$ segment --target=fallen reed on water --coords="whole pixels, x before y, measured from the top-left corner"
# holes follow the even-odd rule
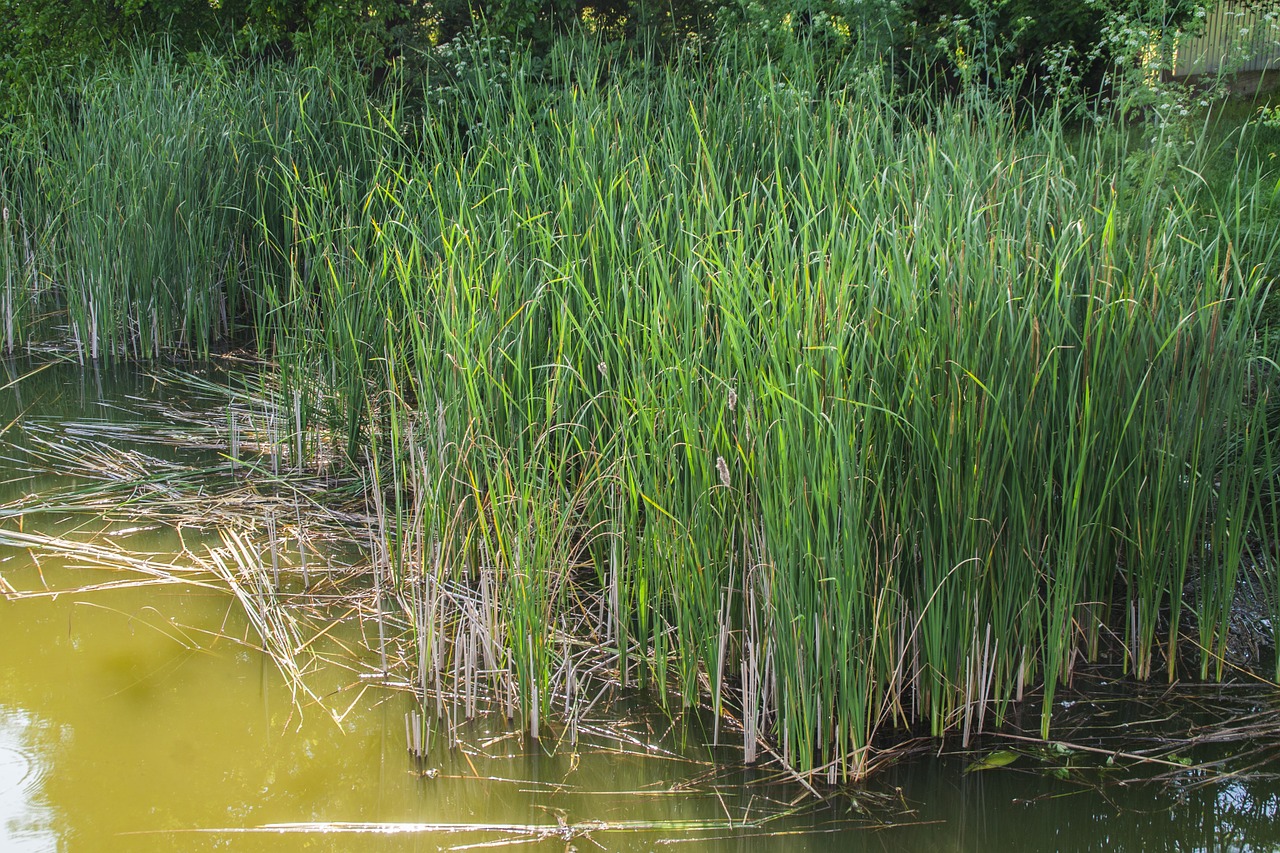
[[[571,723],[604,680],[648,687],[662,703],[707,704],[742,739],[749,759],[768,749],[803,775],[835,781],[861,778],[877,766],[881,733],[918,725],[967,737],[997,724],[1030,685],[1043,684],[1042,733],[1048,734],[1054,690],[1081,660],[1117,652],[1137,679],[1191,664],[1221,678],[1236,587],[1251,583],[1278,608],[1276,351],[1266,301],[1277,263],[1271,179],[1244,155],[1213,185],[1201,178],[1214,151],[1205,127],[1071,123],[1052,107],[1032,116],[977,92],[931,102],[899,96],[874,64],[824,77],[807,67],[774,68],[731,50],[645,74],[621,74],[588,42],[556,54],[544,68],[484,40],[448,50],[456,74],[412,109],[403,89],[376,92],[342,65],[232,75],[219,68],[176,71],[151,58],[86,85],[68,141],[45,146],[46,172],[7,168],[43,188],[46,257],[21,263],[49,270],[85,354],[205,350],[236,321],[254,334],[295,394],[280,429],[301,438],[319,420],[345,434],[350,463],[363,467],[377,524],[375,593],[389,620],[379,642],[404,643],[424,705],[409,739],[418,743],[431,720],[500,711],[536,735]],[[133,113],[146,113],[152,130],[123,130]],[[5,248],[5,280],[25,273]]]

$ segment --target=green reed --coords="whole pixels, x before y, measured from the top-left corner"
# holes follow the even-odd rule
[[[5,170],[0,172],[0,266],[3,270],[3,279],[0,283],[0,320],[3,324],[3,345],[6,353],[11,355],[21,333],[24,317],[33,289],[30,285],[31,264],[28,255],[30,236],[21,215],[22,207],[12,188],[12,177]]]
[[[970,735],[1000,723],[1011,704],[1040,684],[1046,735],[1055,691],[1080,661],[1116,656],[1140,679],[1195,658],[1203,674],[1220,676],[1234,592],[1242,577],[1275,602],[1276,487],[1274,339],[1261,334],[1276,242],[1263,172],[1247,161],[1213,188],[1200,179],[1212,149],[1185,145],[1185,128],[1068,127],[1051,109],[1031,119],[979,95],[925,105],[899,97],[874,69],[771,68],[733,50],[644,74],[613,74],[590,43],[554,54],[544,67],[483,41],[462,51],[469,69],[410,111],[404,89],[375,90],[342,63],[248,73],[176,72],[155,61],[86,85],[84,120],[70,142],[47,146],[59,286],[81,346],[146,355],[182,344],[199,349],[223,333],[219,298],[275,359],[295,396],[290,428],[302,434],[316,418],[345,437],[351,463],[366,466],[380,526],[379,598],[398,607],[427,720],[500,710],[537,735],[577,719],[601,680],[645,685],[663,704],[708,703],[741,734],[749,759],[768,747],[799,771],[837,782],[870,773],[894,728]],[[185,306],[176,270],[207,265],[188,282],[206,313]],[[153,113],[140,131],[106,118],[144,106]],[[225,137],[208,128],[213,103],[229,110]]]
[[[236,170],[233,130],[227,123],[232,93],[227,69],[212,64],[201,71],[180,70],[167,58],[141,50],[127,64],[87,78],[71,90],[50,90],[33,105],[33,119],[42,132],[36,191],[47,214],[48,266],[61,294],[77,346],[89,357],[111,354],[148,358],[165,351],[186,350],[204,356],[214,341],[226,335],[235,306],[231,303],[236,245],[229,221]]]
[[[50,286],[49,277],[44,267],[46,256],[44,214],[37,203],[39,191],[39,158],[32,136],[17,125],[11,124],[0,128],[5,137],[0,163],[0,268],[2,275],[0,298],[0,335],[5,353],[10,355],[33,334],[33,327],[38,327],[40,312],[48,307]]]

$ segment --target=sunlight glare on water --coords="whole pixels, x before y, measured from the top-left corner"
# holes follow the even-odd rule
[[[42,743],[42,726],[28,712],[0,706],[0,849],[14,853],[31,853],[56,849],[57,837],[53,827],[55,821],[47,804],[43,802],[42,782],[48,746]]]

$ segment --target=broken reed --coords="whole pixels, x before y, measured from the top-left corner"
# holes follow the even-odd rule
[[[210,191],[234,186],[237,213],[189,240],[181,219],[158,201],[137,234],[165,232],[179,258],[209,257],[209,245],[241,252],[241,300],[259,341],[299,390],[297,424],[322,416],[347,432],[352,460],[369,465],[380,526],[378,597],[407,621],[424,709],[413,730],[494,707],[537,733],[560,713],[570,721],[592,701],[591,680],[607,672],[684,705],[705,701],[741,729],[749,760],[763,743],[796,770],[832,780],[861,778],[876,765],[875,734],[916,724],[967,735],[998,723],[1029,686],[1044,683],[1042,729],[1047,736],[1055,686],[1119,638],[1127,670],[1145,679],[1188,658],[1220,678],[1236,579],[1248,578],[1276,605],[1276,392],[1262,320],[1276,243],[1265,179],[1246,161],[1213,192],[1199,178],[1208,143],[1185,146],[1186,127],[1144,127],[1142,143],[1111,127],[1067,129],[1052,110],[1017,126],[1007,106],[978,97],[921,105],[896,98],[872,67],[835,86],[802,66],[781,71],[726,50],[709,63],[610,78],[591,44],[560,53],[537,80],[527,59],[484,41],[462,52],[471,69],[411,119],[398,97],[372,94],[344,67],[188,78],[210,103],[235,104],[229,142],[203,140]],[[120,206],[114,194],[67,212],[56,246],[96,245],[101,259],[70,249],[55,263],[81,344],[94,327],[75,312],[107,305],[77,291],[80,282],[169,281],[158,255],[138,256],[142,277],[115,268],[137,241],[95,224]],[[159,307],[114,323],[128,352],[158,341]],[[214,214],[179,157],[164,167]],[[134,306],[159,306],[179,291],[158,288]],[[165,341],[202,340],[180,323]],[[223,298],[203,268],[200,291]],[[127,83],[153,66],[117,71]]]

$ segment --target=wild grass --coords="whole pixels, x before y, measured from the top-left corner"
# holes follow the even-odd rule
[[[177,348],[207,357],[211,342],[226,335],[236,289],[226,280],[235,259],[234,230],[229,227],[237,168],[233,137],[225,123],[231,89],[228,80],[218,86],[216,68],[205,72],[201,83],[164,58],[140,50],[129,65],[86,78],[75,91],[52,90],[32,108],[46,132],[41,139],[40,204],[51,240],[49,274],[60,288],[76,347],[91,359],[108,354],[147,359]]]
[[[1070,126],[1052,109],[1032,117],[976,94],[933,104],[899,98],[873,67],[822,80],[812,68],[772,68],[731,52],[646,75],[610,75],[587,44],[542,68],[481,43],[469,58],[479,70],[410,111],[402,94],[374,93],[339,65],[280,74],[172,73],[155,61],[86,86],[71,142],[47,145],[57,222],[48,243],[76,339],[88,355],[208,348],[234,319],[247,323],[295,393],[280,430],[302,437],[316,420],[343,431],[351,461],[364,467],[378,527],[375,593],[389,620],[380,643],[404,620],[426,721],[498,710],[536,736],[572,720],[604,672],[671,705],[705,702],[741,736],[749,760],[765,748],[804,775],[835,781],[861,778],[877,766],[885,732],[918,726],[964,738],[997,724],[1030,686],[1043,683],[1042,734],[1048,735],[1055,690],[1082,660],[1118,654],[1135,678],[1175,677],[1186,662],[1221,677],[1233,596],[1241,577],[1275,592],[1275,337],[1263,334],[1276,263],[1270,177],[1244,152],[1210,184],[1201,179],[1211,152],[1192,126],[1145,127],[1141,138],[1109,126]],[[145,130],[107,118],[145,112]]]

